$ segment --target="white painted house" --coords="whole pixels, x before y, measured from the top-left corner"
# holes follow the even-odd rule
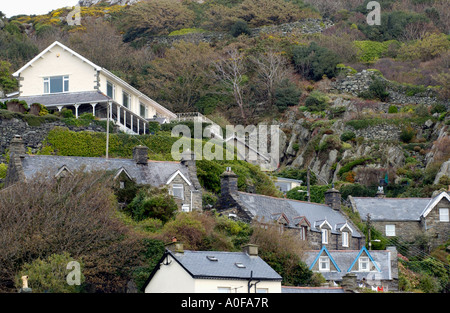
[[[258,256],[258,247],[254,245],[246,245],[243,252],[205,251],[193,251],[183,250],[181,242],[174,242],[166,251],[142,288],[145,293],[281,293],[281,283],[282,277]]]
[[[81,113],[91,113],[100,118],[107,118],[107,105],[109,104],[110,118],[124,131],[134,134],[140,134],[148,132],[148,120],[156,117],[166,121],[174,119],[178,116],[106,69],[99,66],[57,41],[56,41],[13,74],[19,81],[19,94],[13,97],[26,101],[29,105],[36,103],[44,104],[48,109],[60,110],[65,107],[72,109],[77,118]]]

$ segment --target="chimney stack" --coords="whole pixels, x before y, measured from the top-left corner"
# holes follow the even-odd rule
[[[133,148],[133,158],[137,165],[138,164],[143,165],[147,165],[148,161],[148,147],[140,145]]]
[[[242,247],[243,252],[244,252],[250,256],[258,256],[258,245],[252,244],[247,244]]]
[[[223,197],[228,195],[237,193],[238,189],[238,177],[231,169],[231,167],[227,167],[225,172],[221,174],[221,197]]]
[[[165,246],[167,250],[169,250],[175,253],[184,253],[184,248],[182,243],[177,241],[177,238],[175,237],[173,237],[171,242],[166,244]]]
[[[380,198],[385,198],[384,189],[381,185],[380,187],[379,185],[378,190],[375,196],[375,197]]]
[[[11,140],[10,145],[10,153],[14,153],[16,155],[22,155],[26,153],[25,148],[22,137],[19,135],[15,135],[13,139]]]
[[[325,193],[325,204],[329,206],[333,209],[339,211],[341,208],[341,196],[340,192],[336,189],[334,188],[334,184],[331,189],[327,190]]]

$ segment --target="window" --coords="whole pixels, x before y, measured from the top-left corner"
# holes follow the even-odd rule
[[[124,92],[123,91],[122,102],[123,106],[127,108],[131,107],[130,106],[131,101],[131,97],[128,93]]]
[[[69,90],[69,76],[56,76],[52,77],[45,77],[44,80],[44,93],[46,94],[68,92]]]
[[[108,81],[107,82],[107,96],[113,99],[115,99],[115,85]]]
[[[442,222],[449,222],[449,209],[447,208],[442,208],[440,209],[439,210],[439,220]]]
[[[182,184],[173,184],[172,188],[173,192],[173,196],[176,198],[178,198],[184,200],[184,188]]]
[[[119,184],[119,188],[121,189],[125,189],[125,182],[124,181],[120,181]]]
[[[349,236],[348,232],[342,232],[342,246],[344,247],[348,247],[349,245]]]
[[[300,229],[300,239],[302,240],[306,240],[306,227],[304,226],[303,225]]]
[[[140,103],[140,116],[144,118],[146,117],[146,108],[144,104]]]
[[[235,265],[236,267],[241,268],[246,268],[246,266],[242,263],[236,262]]]
[[[218,287],[218,293],[231,293],[231,287]]]
[[[183,204],[182,207],[182,212],[190,212],[191,210],[190,211],[190,206],[187,204]]]
[[[319,258],[319,271],[330,271],[330,261],[329,257],[324,256]]]
[[[256,291],[256,293],[268,293],[268,288],[257,288]]]
[[[359,270],[364,272],[369,271],[370,271],[369,264],[369,258],[367,257],[360,257],[359,260]]]
[[[322,243],[324,244],[328,244],[328,230],[326,229],[322,229]]]
[[[396,236],[395,231],[395,225],[386,225],[385,228],[386,236]]]

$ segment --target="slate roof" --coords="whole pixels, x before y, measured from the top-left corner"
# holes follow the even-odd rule
[[[356,263],[352,268],[350,272],[357,274],[357,279],[361,281],[364,277],[367,280],[389,280],[393,279],[391,270],[390,255],[391,251],[385,250],[370,250],[369,252],[371,256],[380,270],[380,271],[361,272],[357,271],[358,264]],[[329,253],[334,260],[341,271],[328,271],[330,272],[322,271],[320,272],[326,280],[341,281],[343,276],[349,273],[349,270],[356,258],[361,251],[359,250],[328,250]],[[309,251],[305,251],[303,260],[310,268],[320,251],[316,250],[311,250]]]
[[[370,214],[372,221],[420,221],[420,217],[422,213],[427,206],[431,199],[432,198],[380,198],[358,197],[353,197],[353,200],[360,215],[362,220],[367,220],[367,214]]]
[[[157,187],[165,184],[178,169],[186,178],[191,179],[189,175],[188,168],[178,162],[162,161],[148,161],[148,165],[142,165],[138,164],[132,159],[127,159],[91,157],[62,156],[36,155],[25,155],[22,159],[22,165],[26,180],[30,179],[38,173],[44,173],[48,177],[54,177],[59,170],[64,166],[71,172],[82,170],[86,172],[97,171],[112,171],[117,174],[122,168],[139,184],[148,184]]]
[[[245,206],[259,221],[266,222],[273,221],[277,213],[284,213],[289,221],[289,227],[295,227],[295,222],[300,221],[299,217],[305,217],[311,225],[311,231],[321,231],[316,226],[316,222],[326,220],[332,227],[332,233],[339,234],[338,228],[347,222],[346,217],[341,213],[324,204],[313,203],[266,196],[241,192],[238,192],[239,199]],[[349,226],[353,231],[352,236],[360,238],[361,236],[357,228],[349,224]]]
[[[249,279],[251,275],[251,271],[253,271],[252,275],[253,279],[260,280],[268,280],[281,281],[282,277],[258,256],[250,256],[244,252],[205,251],[196,251],[184,250],[184,253],[175,253],[168,251],[186,271],[190,273],[194,278],[213,279]],[[218,260],[213,262],[207,258],[213,256]],[[234,264],[241,263],[244,267],[240,268]]]
[[[286,286],[282,286],[282,293],[345,293],[344,289],[341,287],[300,287]]]
[[[74,92],[64,93],[50,94],[31,96],[26,96],[16,97],[15,99],[23,100],[30,105],[34,103],[39,103],[46,106],[67,105],[71,105],[77,103],[91,103],[106,102],[111,99],[107,96],[100,92],[96,91],[86,91],[82,92]],[[0,99],[2,101],[11,100],[12,98],[6,99]]]

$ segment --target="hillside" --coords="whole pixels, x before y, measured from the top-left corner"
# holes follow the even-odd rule
[[[228,166],[238,173],[238,190],[282,198],[273,181],[276,175],[306,181],[307,169],[311,174],[312,202],[324,202],[323,193],[333,184],[341,193],[345,203],[347,196],[374,196],[379,185],[383,185],[387,197],[431,197],[437,190],[447,190],[450,182],[450,9],[448,0],[379,0],[382,8],[381,26],[367,25],[367,0],[183,0],[82,0],[81,5],[81,25],[68,25],[66,18],[71,9],[57,8],[45,15],[17,16],[7,19],[0,13],[0,97],[17,90],[18,82],[10,75],[56,40],[110,71],[174,112],[200,112],[220,126],[270,124],[281,126],[279,170],[265,174],[258,167],[242,161],[197,160],[197,176],[205,191],[203,202],[205,208],[213,207],[220,193],[220,175]],[[259,233],[250,225],[227,220],[213,214],[182,214],[171,216],[167,223],[155,218],[133,220],[131,207],[124,211],[117,210],[121,197],[112,186],[102,186],[100,177],[84,177],[70,181],[76,189],[82,182],[94,186],[106,204],[98,203],[98,217],[104,219],[106,227],[99,235],[109,239],[119,257],[111,256],[101,241],[94,242],[93,250],[85,253],[77,246],[68,250],[71,254],[86,260],[88,289],[104,292],[123,291],[130,280],[142,285],[164,249],[163,243],[175,233],[192,249],[236,251],[242,245],[263,236],[268,242],[267,257],[288,275],[283,283],[319,285],[321,281],[304,268],[295,273],[288,258],[295,249],[292,238]],[[7,144],[17,131],[32,134],[27,145],[27,153],[98,157],[105,156],[105,124],[88,114],[77,120],[69,112],[37,116],[10,112],[0,102],[0,186],[6,174],[8,157]],[[56,252],[56,261],[67,258],[53,242],[42,240],[48,234],[59,240],[69,240],[50,227],[47,234],[44,226],[52,222],[43,214],[36,223],[40,237],[22,238],[35,255],[28,255],[21,250],[11,250],[16,259],[8,262],[9,272],[0,270],[0,290],[14,291],[16,275],[25,266],[31,266],[35,256],[44,257]],[[178,138],[170,137],[170,125],[155,125],[151,135],[133,136],[112,132],[110,139],[110,157],[129,158],[135,145],[142,144],[149,147],[150,158],[157,161],[173,160],[169,150]],[[448,267],[440,282],[429,282],[428,259],[401,262],[403,291],[448,290]],[[12,193],[24,188],[32,190],[27,199],[37,198],[36,208],[55,197],[60,208],[71,207],[77,199],[59,197],[59,189],[52,185],[40,195],[39,182],[14,187]],[[71,221],[80,218],[87,226],[91,221],[77,204],[67,218]],[[160,195],[148,198],[151,189],[140,194],[141,199],[160,205],[168,200]],[[431,254],[448,265],[448,249],[443,246]],[[306,194],[294,189],[286,197],[306,201]],[[28,207],[16,196],[17,214],[26,214]],[[133,186],[129,200],[136,199],[134,208],[139,207],[138,189]],[[125,256],[135,256],[133,264],[128,265],[118,258]],[[114,276],[115,267],[123,269],[119,276]],[[98,270],[91,265],[104,259]],[[9,203],[5,201],[3,205],[5,217]],[[26,222],[34,227],[35,221],[31,218]]]

